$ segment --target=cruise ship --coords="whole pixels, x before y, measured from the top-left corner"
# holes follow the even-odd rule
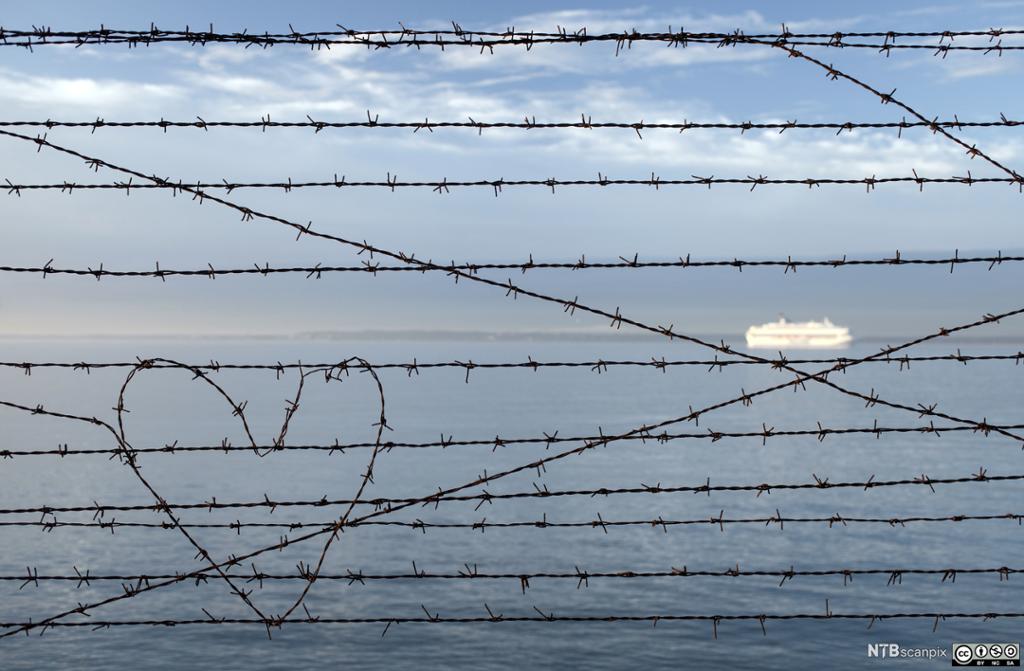
[[[835,326],[827,317],[823,321],[789,322],[782,314],[777,321],[749,327],[746,333],[747,346],[751,348],[766,348],[773,349],[796,348],[811,349],[815,348],[828,349],[846,347],[852,340],[848,327]]]

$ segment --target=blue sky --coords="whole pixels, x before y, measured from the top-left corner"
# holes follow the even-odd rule
[[[637,45],[616,58],[611,44],[504,49],[485,55],[474,49],[369,51],[355,47],[316,52],[296,47],[181,46],[6,49],[0,52],[0,101],[5,119],[212,119],[353,120],[371,110],[383,120],[457,119],[562,121],[588,114],[596,121],[900,120],[901,112],[776,50],[752,46],[730,48]],[[434,259],[485,260],[607,258],[638,253],[642,258],[820,256],[1020,249],[1021,196],[1009,187],[891,186],[867,195],[858,187],[746,189],[742,187],[651,189],[506,190],[498,199],[486,190],[439,195],[423,191],[235,192],[234,200],[323,229]],[[406,179],[647,177],[729,176],[838,177],[997,174],[949,142],[924,131],[829,132],[645,131],[643,141],[630,131],[438,131],[433,134],[377,130],[192,131],[53,129],[50,140],[142,171],[185,180],[382,179],[388,171]],[[572,323],[547,307],[508,308],[499,293],[413,275],[399,278],[335,277],[315,283],[299,279],[146,282],[0,277],[0,332],[268,333],[336,329],[467,326],[482,318],[499,329],[590,327],[585,318]],[[443,27],[453,18],[467,29],[586,27],[592,32],[663,29],[773,31],[783,22],[793,31],[979,29],[1024,26],[1024,2],[995,1],[967,3],[605,3],[303,3],[63,3],[5,6],[0,21],[4,27],[201,27],[252,32],[325,29],[340,23],[352,28]],[[32,194],[1,200],[0,263],[120,268],[237,266],[355,262],[353,250],[303,239],[265,223],[240,223],[235,213],[165,193]],[[880,283],[863,271],[807,273],[795,281],[756,274],[686,295],[695,272],[591,275],[564,283],[555,275],[529,275],[522,284],[583,297],[601,306],[628,305],[657,322],[679,313],[698,332],[733,330],[782,310],[817,314],[838,300],[865,329],[924,327],[951,300],[973,316],[981,293],[997,308],[1012,300],[1021,276],[1008,267],[942,288],[912,311],[891,283],[911,275],[893,271]],[[849,50],[824,51],[824,59],[921,109],[926,115],[976,120],[1022,116],[1021,56],[954,53],[943,59],[919,52]],[[111,173],[93,174],[78,162],[4,138],[0,176],[14,182],[113,181]],[[1022,129],[963,131],[964,138],[1022,171]],[[877,315],[857,300],[860,285],[878,294]],[[912,276],[924,288],[946,281],[936,273]]]

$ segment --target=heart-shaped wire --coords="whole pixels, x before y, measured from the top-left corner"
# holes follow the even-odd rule
[[[294,399],[288,400],[280,430],[272,442],[272,446],[262,451],[253,435],[245,414],[245,402],[237,403],[226,390],[201,369],[167,358],[144,359],[131,369],[120,388],[114,409],[117,417],[117,429],[95,419],[113,433],[118,443],[118,454],[140,482],[156,500],[159,508],[197,551],[196,557],[208,562],[233,591],[265,624],[269,636],[271,626],[279,626],[298,608],[302,606],[321,570],[331,547],[369,484],[373,482],[373,470],[382,445],[383,430],[391,428],[387,423],[385,410],[386,406],[383,385],[373,366],[362,357],[351,357],[329,367],[318,367],[305,370],[299,367],[299,379]],[[256,454],[262,457],[283,447],[292,420],[299,408],[307,377],[322,374],[326,383],[332,380],[343,381],[352,366],[370,374],[377,388],[380,412],[378,421],[371,425],[376,428],[374,446],[356,492],[344,512],[334,523],[315,564],[303,571],[306,581],[299,595],[283,614],[269,618],[255,605],[248,592],[238,587],[223,569],[224,563],[216,562],[198,540],[183,526],[171,507],[142,473],[137,461],[138,455],[127,438],[125,424],[125,398],[128,388],[140,372],[157,368],[163,365],[191,372],[194,380],[201,380],[214,389],[232,407],[232,415],[239,418],[246,437]]]

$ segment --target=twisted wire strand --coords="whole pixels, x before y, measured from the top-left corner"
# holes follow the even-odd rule
[[[615,438],[616,442],[638,442],[642,444],[672,445],[677,441],[690,439],[705,440],[715,443],[728,438],[757,438],[766,446],[768,439],[799,436],[814,437],[823,442],[828,436],[845,435],[873,435],[878,439],[887,434],[915,434],[940,436],[946,432],[959,433],[968,432],[986,437],[994,430],[1012,431],[1024,428],[1024,424],[990,424],[987,431],[972,426],[952,425],[936,426],[932,423],[915,426],[886,427],[877,425],[877,419],[873,426],[836,428],[820,426],[812,429],[778,429],[764,425],[760,431],[721,431],[710,428],[703,432],[640,432]],[[501,448],[523,445],[543,445],[546,449],[561,443],[597,442],[607,438],[607,434],[600,433],[587,435],[559,435],[559,430],[542,436],[471,439],[458,439],[442,435],[440,440],[412,442],[382,440],[381,450],[465,447],[487,447],[494,451]],[[319,451],[344,454],[346,450],[373,448],[376,443],[362,442],[337,442],[326,444],[279,444],[234,445],[226,441],[218,445],[182,445],[175,442],[161,446],[133,447],[135,453],[177,454],[194,452],[251,453],[263,457],[278,452],[303,451]],[[48,456],[101,455],[120,456],[121,450],[117,448],[72,448],[64,443],[55,448],[26,450],[0,449],[0,459],[12,459],[19,456]]]
[[[781,355],[777,360],[720,359],[716,356],[712,359],[665,359],[635,360],[601,359],[582,361],[542,361],[531,358],[526,361],[494,362],[464,360],[421,362],[417,360],[404,362],[366,363],[368,367],[377,370],[400,370],[412,375],[424,370],[454,368],[466,370],[517,369],[540,370],[546,368],[584,368],[599,374],[616,367],[649,367],[661,371],[669,368],[694,366],[707,367],[709,372],[731,366],[764,365],[779,367],[783,365],[830,364],[839,372],[858,360],[849,357],[811,358],[789,358]],[[150,360],[150,370],[175,369],[194,369],[209,372],[219,372],[223,370],[265,370],[284,375],[286,371],[319,368],[345,369],[345,361],[309,363],[296,362],[254,363],[222,363],[216,360],[205,363],[170,363],[163,361]],[[953,361],[965,364],[974,361],[1005,361],[1020,365],[1024,360],[1024,351],[1002,354],[963,354],[958,350],[955,354],[894,356],[887,354],[880,358],[868,360],[863,363],[899,365],[901,371],[909,369],[912,363]],[[133,368],[146,359],[140,356],[136,361],[77,361],[0,361],[0,368],[14,368],[23,370],[28,376],[36,369],[69,369],[80,372],[113,368]]]
[[[867,613],[837,613],[830,610],[825,613],[753,614],[724,614],[584,615],[558,615],[553,612],[546,613],[533,606],[539,615],[507,616],[503,614],[495,615],[485,603],[486,616],[467,616],[455,617],[432,614],[423,606],[426,616],[358,617],[338,618],[314,616],[292,619],[288,623],[326,625],[331,624],[385,624],[382,638],[392,626],[400,624],[541,623],[650,623],[656,626],[660,622],[692,622],[697,621],[712,622],[713,636],[717,640],[719,625],[723,622],[758,621],[763,633],[766,637],[765,621],[818,620],[867,620],[869,629],[877,622],[888,620],[919,619],[935,620],[935,628],[941,620],[959,619],[988,621],[1000,618],[1015,619],[1024,617],[1024,612],[891,612]],[[211,615],[204,619],[179,619],[58,621],[41,625],[31,622],[0,622],[0,628],[15,628],[19,631],[42,626],[42,632],[55,627],[89,627],[96,631],[113,627],[139,627],[144,626],[167,627],[199,625],[258,625],[268,628],[280,628],[284,622],[274,619],[217,618]]]
[[[580,121],[537,121],[535,116],[527,115],[523,121],[478,121],[472,118],[465,121],[450,120],[396,121],[381,121],[379,115],[371,115],[369,111],[367,120],[330,121],[316,120],[307,115],[307,120],[273,121],[268,114],[257,121],[231,120],[205,120],[198,117],[195,121],[175,120],[144,120],[110,121],[100,118],[92,121],[78,120],[0,120],[0,128],[87,128],[94,132],[99,129],[156,128],[164,130],[175,128],[206,130],[220,128],[258,129],[264,132],[269,129],[310,128],[316,133],[326,129],[411,129],[414,133],[446,128],[460,128],[481,131],[491,129],[548,130],[555,129],[618,129],[634,131],[639,135],[645,130],[676,130],[682,132],[692,130],[738,130],[742,132],[755,130],[836,130],[837,134],[858,129],[907,129],[924,128],[934,130],[939,127],[956,129],[1014,127],[1024,125],[1024,121],[1011,119],[1001,115],[999,120],[983,121],[940,120],[936,118],[929,122],[904,120],[898,122],[886,121],[805,122],[791,121],[702,122],[685,120],[681,122],[613,121],[593,121],[592,116],[583,114]]]
[[[725,517],[724,508],[718,516],[674,519],[661,516],[652,519],[624,520],[605,519],[598,513],[597,519],[559,522],[548,520],[546,514],[539,520],[490,521],[485,517],[473,522],[433,522],[420,519],[406,520],[374,519],[413,504],[400,504],[388,510],[379,510],[339,525],[339,521],[249,522],[238,521],[217,523],[191,522],[123,522],[117,521],[67,522],[56,520],[0,521],[0,527],[38,527],[45,533],[61,527],[106,529],[112,532],[120,528],[139,528],[168,530],[185,529],[224,529],[238,533],[247,528],[282,529],[290,531],[315,529],[295,539],[284,537],[276,544],[232,558],[217,565],[223,567],[235,566],[254,556],[275,550],[279,551],[309,538],[350,528],[369,527],[387,527],[404,528],[425,533],[429,529],[485,531],[489,529],[505,529],[520,528],[541,530],[583,528],[601,530],[608,534],[608,528],[623,527],[639,527],[659,529],[667,533],[669,527],[706,526],[718,527],[723,533],[726,525],[777,524],[781,532],[786,524],[824,524],[831,528],[845,527],[853,524],[886,525],[892,528],[902,528],[915,523],[956,523],[968,521],[1009,521],[1024,525],[1024,513],[887,516],[850,516],[837,513],[827,516],[784,516],[777,510],[775,515],[731,518]],[[181,574],[182,581],[213,570],[212,566]],[[154,583],[154,588],[164,585]]]
[[[53,30],[45,26],[30,30],[0,29],[0,45],[28,48],[49,45],[73,45],[77,47],[89,45],[125,44],[132,47],[163,43],[178,43],[196,46],[227,43],[266,48],[280,44],[307,46],[314,50],[329,48],[333,45],[357,45],[373,50],[404,46],[419,49],[426,47],[466,46],[488,51],[500,46],[522,46],[528,50],[539,44],[562,44],[581,45],[594,42],[614,43],[616,55],[636,43],[650,42],[663,43],[671,47],[684,48],[690,44],[713,44],[719,47],[734,46],[754,39],[768,40],[776,44],[833,48],[869,48],[887,55],[895,49],[930,50],[942,57],[953,51],[970,51],[988,54],[1024,49],[1021,45],[1003,45],[1001,38],[1019,36],[1021,31],[1013,29],[991,29],[983,31],[891,31],[812,33],[793,33],[785,29],[779,33],[746,34],[740,30],[729,32],[689,32],[684,30],[660,32],[640,32],[636,30],[605,33],[591,33],[584,27],[571,32],[561,28],[556,32],[518,31],[467,31],[453,23],[453,30],[419,30],[413,29],[360,31],[347,29],[312,32],[264,33],[237,32],[231,33],[215,33],[211,25],[209,31],[161,30],[151,25],[150,30],[121,30],[102,27],[97,30]],[[956,37],[988,37],[989,43],[984,45],[953,44]],[[937,43],[897,43],[897,39],[919,38],[939,38]],[[859,38],[882,38],[883,42],[848,42]]]
[[[879,185],[894,184],[914,184],[920,189],[929,184],[972,186],[980,184],[1017,186],[1018,190],[1024,191],[1024,179],[1018,175],[1007,177],[977,177],[973,176],[925,177],[917,175],[880,177],[872,176],[844,178],[816,177],[794,178],[770,178],[764,175],[726,178],[694,175],[689,178],[663,178],[653,173],[649,178],[609,178],[601,174],[595,179],[567,179],[545,178],[510,179],[430,180],[400,181],[389,173],[385,180],[353,180],[333,178],[329,180],[240,182],[189,182],[164,180],[137,183],[133,181],[102,183],[83,183],[68,181],[57,183],[13,183],[8,178],[0,188],[6,188],[8,195],[20,196],[22,192],[39,191],[57,191],[71,195],[77,191],[123,191],[129,195],[134,190],[170,190],[173,194],[192,193],[207,198],[209,190],[223,190],[228,193],[241,189],[279,189],[287,193],[295,189],[320,188],[378,188],[393,191],[409,188],[427,188],[439,194],[448,194],[451,189],[484,188],[492,190],[497,197],[507,187],[543,187],[553,191],[561,187],[645,186],[657,189],[674,186],[709,187],[713,185],[732,185],[749,186],[751,192],[760,186],[804,186],[810,188],[824,186],[864,186],[869,193]]]
[[[782,578],[779,587],[796,577],[822,577],[841,576],[844,580],[844,586],[856,576],[880,575],[889,577],[888,585],[902,584],[902,577],[912,575],[936,575],[941,577],[941,583],[955,583],[957,576],[991,574],[999,576],[1000,582],[1007,582],[1010,575],[1024,573],[1024,568],[998,567],[974,568],[961,567],[947,568],[834,568],[807,570],[785,569],[741,569],[738,564],[725,570],[708,570],[672,567],[668,570],[642,570],[592,571],[574,567],[574,571],[514,571],[492,572],[480,570],[477,564],[467,564],[455,572],[432,572],[415,567],[411,573],[367,573],[362,570],[349,569],[344,573],[320,573],[318,580],[337,581],[363,585],[368,581],[451,580],[514,580],[521,583],[524,594],[533,579],[576,580],[579,587],[589,587],[589,580],[724,577],[763,577]],[[182,575],[156,572],[141,573],[94,574],[74,567],[75,574],[39,574],[37,569],[29,568],[25,574],[0,575],[0,581],[22,583],[21,589],[31,585],[37,587],[46,582],[74,582],[77,590],[94,582],[125,582],[147,584],[154,580],[178,579]],[[231,578],[257,584],[261,589],[263,581],[286,581],[309,580],[309,573],[302,571],[294,573],[268,573],[257,570],[254,565],[252,572],[228,572]],[[209,583],[204,577],[196,581],[196,585]]]
[[[231,502],[219,501],[214,497],[207,501],[152,504],[101,504],[95,502],[91,505],[50,505],[10,508],[0,508],[0,515],[33,514],[52,516],[59,512],[91,512],[95,518],[102,518],[107,512],[124,511],[159,511],[167,507],[177,510],[212,510],[264,508],[273,512],[278,508],[298,508],[340,506],[371,506],[377,509],[386,509],[401,504],[419,504],[425,507],[454,502],[475,502],[477,511],[484,504],[496,501],[533,498],[600,497],[640,494],[706,493],[717,492],[756,492],[758,496],[776,491],[805,490],[854,489],[866,491],[877,488],[904,487],[926,487],[935,492],[934,485],[1000,482],[1016,482],[1024,480],[1024,474],[990,475],[982,466],[978,472],[966,477],[937,478],[922,474],[911,478],[875,480],[873,474],[869,479],[860,481],[835,481],[815,475],[813,482],[740,484],[711,484],[710,476],[700,485],[669,485],[611,486],[552,490],[535,486],[533,491],[494,493],[485,490],[479,493],[438,497],[436,501],[419,497],[385,497],[330,499],[325,495],[319,499],[295,500],[277,500],[265,495],[264,500]]]
[[[690,256],[665,260],[641,261],[636,253],[632,258],[620,256],[618,261],[587,261],[584,255],[576,261],[535,261],[531,258],[524,262],[466,262],[438,266],[449,272],[464,271],[472,274],[492,270],[517,270],[524,274],[529,271],[550,269],[569,270],[668,268],[735,268],[742,273],[744,267],[757,268],[775,267],[784,269],[784,274],[794,273],[801,267],[834,269],[849,266],[857,267],[894,266],[948,266],[951,273],[956,266],[968,264],[988,264],[988,271],[1004,263],[1024,262],[1024,256],[1003,254],[961,257],[957,251],[953,257],[927,258],[902,257],[898,251],[895,256],[880,258],[848,258],[845,254],[841,258],[823,259],[742,259],[691,260]],[[210,263],[205,268],[177,269],[161,267],[158,261],[153,270],[112,270],[104,268],[102,263],[96,268],[77,268],[53,267],[52,260],[43,266],[22,266],[0,265],[0,272],[22,274],[90,277],[99,280],[105,277],[134,278],[200,277],[214,279],[218,276],[304,274],[307,279],[321,279],[323,274],[354,272],[375,273],[380,272],[427,272],[423,269],[406,265],[385,265],[367,261],[360,265],[345,266],[317,264],[310,266],[273,266],[255,264],[251,267],[216,268]]]

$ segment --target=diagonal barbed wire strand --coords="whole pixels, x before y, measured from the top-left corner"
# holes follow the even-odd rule
[[[871,85],[801,51],[781,43],[745,38],[741,40],[746,43],[764,45],[782,50],[790,56],[807,62],[825,70],[827,77],[833,81],[842,79],[878,98],[883,105],[891,104],[900,108],[921,122],[930,121],[920,112],[906,103],[894,97],[896,88],[889,93],[884,93]],[[1024,177],[978,148],[974,145],[969,145],[945,128],[938,126],[933,130],[964,149],[970,158],[979,158],[1000,170],[1019,183],[1024,182]]]

